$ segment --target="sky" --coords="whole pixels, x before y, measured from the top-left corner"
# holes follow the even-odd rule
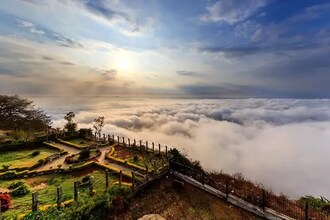
[[[169,0],[51,0],[2,0],[0,4],[0,93],[33,96],[130,96],[221,98],[330,98],[330,1],[314,0]]]

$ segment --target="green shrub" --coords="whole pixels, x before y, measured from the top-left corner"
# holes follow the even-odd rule
[[[139,159],[137,155],[134,155],[134,159],[133,157],[134,162],[138,162]]]
[[[13,184],[12,182],[8,188],[9,189],[14,189],[19,187],[20,186],[25,185],[25,181],[23,180],[17,180],[19,181],[14,181]]]
[[[22,196],[27,194],[31,192],[30,188],[25,184],[23,185],[22,185],[12,190],[10,193],[12,196]]]
[[[30,155],[34,156],[34,157],[39,155],[40,153],[40,151],[35,151]]]
[[[79,160],[84,160],[89,158],[91,153],[90,149],[86,149],[82,150],[79,154]]]
[[[3,175],[2,174],[0,178],[3,179],[8,179],[16,177],[17,173],[16,171],[9,171],[5,172]]]

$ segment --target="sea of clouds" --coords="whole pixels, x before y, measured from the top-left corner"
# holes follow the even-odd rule
[[[187,152],[190,157],[201,162],[202,166],[209,170],[223,171],[232,174],[240,171],[248,179],[262,183],[266,188],[270,188],[277,193],[281,192],[295,198],[304,195],[324,196],[330,199],[330,177],[329,173],[330,163],[330,100],[261,99],[247,99],[195,100],[163,99],[159,100],[151,99],[107,99],[101,98],[83,102],[78,100],[68,100],[66,104],[49,106],[40,102],[42,106],[54,117],[53,127],[63,126],[64,122],[63,117],[66,111],[76,111],[76,120],[80,127],[91,127],[91,122],[98,116],[105,116],[107,122],[102,132],[122,136],[150,141],[176,147]]]

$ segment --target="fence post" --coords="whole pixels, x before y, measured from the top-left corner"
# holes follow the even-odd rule
[[[57,187],[57,207],[60,208],[61,207],[62,199],[62,188],[61,187]]]
[[[110,134],[107,135],[108,139],[108,143],[110,144],[111,140]]]
[[[130,173],[132,174],[132,191],[134,191],[135,187],[135,176],[134,172]]]
[[[262,207],[263,211],[265,211],[266,205],[266,193],[264,189],[263,188],[262,195]]]
[[[103,134],[103,139],[104,143],[106,140],[106,136],[107,135]]]
[[[161,145],[159,143],[159,156],[161,153]]]
[[[101,133],[98,133],[99,139],[97,140],[101,142],[102,141],[101,137]]]
[[[120,141],[119,143],[120,139],[119,141],[120,137],[118,135],[117,138],[117,145],[119,145]]]
[[[105,170],[106,184],[106,189],[108,189],[109,185],[109,174],[108,170]]]
[[[148,141],[146,141],[146,148],[145,150],[147,153],[148,149]]]
[[[128,147],[132,146],[130,144],[130,138],[128,138]]]
[[[229,180],[226,180],[226,198],[228,202],[229,194]]]
[[[142,140],[139,141],[140,145],[140,151],[142,151]]]
[[[305,205],[305,220],[308,220],[309,218],[309,209],[308,202],[306,202]]]
[[[37,192],[33,192],[35,193],[32,193],[32,211],[37,211],[38,207],[38,203]]]
[[[205,173],[206,172],[202,171],[202,183],[204,186],[205,182]]]
[[[136,146],[136,140],[134,138],[134,149]]]
[[[74,182],[74,201],[77,202],[78,202],[78,183],[76,182]]]
[[[119,177],[119,186],[123,185],[122,184],[122,170],[120,170]]]
[[[113,134],[112,137],[113,142],[115,142],[115,138]]]
[[[146,179],[147,183],[149,179],[148,172],[148,165],[146,165]]]
[[[154,142],[152,142],[153,154],[155,151],[155,149]]]
[[[94,193],[93,180],[94,179],[90,178],[89,183],[89,193],[91,197],[95,194]]]
[[[166,158],[168,154],[168,149],[166,145],[165,147],[165,154]]]
[[[122,137],[123,144],[125,147],[125,137]]]

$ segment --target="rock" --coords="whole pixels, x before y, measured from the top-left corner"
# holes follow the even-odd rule
[[[139,220],[167,220],[161,216],[157,214],[147,214],[149,215],[144,215],[144,216],[138,219]]]

